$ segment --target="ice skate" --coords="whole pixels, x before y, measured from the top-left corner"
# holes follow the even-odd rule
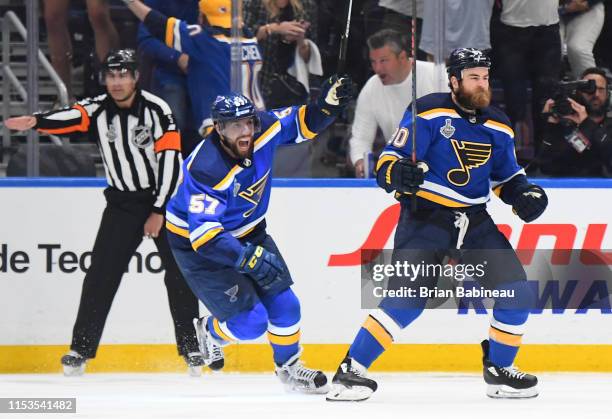
[[[366,377],[366,368],[351,358],[347,356],[342,362],[332,380],[332,387],[326,397],[326,401],[362,401],[368,399],[377,388],[377,382]]]
[[[208,315],[198,319],[194,319],[193,322],[202,358],[203,358],[204,364],[214,371],[221,370],[224,366],[224,354],[221,346],[208,331],[207,324]]]
[[[537,377],[520,371],[515,366],[501,367],[496,366],[488,360],[489,346],[489,340],[484,340],[481,344],[483,351],[483,375],[484,379],[487,384],[487,396],[493,398],[532,398],[538,396]]]
[[[310,394],[324,394],[328,392],[329,388],[325,374],[321,371],[310,369],[305,367],[299,357],[302,351],[300,350],[297,354],[290,358],[286,363],[281,366],[277,366],[275,373],[288,391]]]
[[[190,376],[194,377],[198,377],[202,375],[202,368],[205,364],[203,356],[200,352],[189,352],[188,354],[183,356],[188,368],[188,372]]]
[[[77,352],[71,349],[68,353],[61,358],[61,363],[63,367],[63,372],[65,376],[80,376],[84,374],[86,365],[86,358],[85,358]]]

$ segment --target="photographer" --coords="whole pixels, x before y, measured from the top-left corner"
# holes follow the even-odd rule
[[[578,177],[607,177],[611,173],[612,147],[612,119],[607,116],[609,101],[608,81],[603,70],[593,67],[584,71],[582,75],[582,81],[591,81],[589,85],[578,85],[573,92],[564,91],[565,86],[561,86],[561,93],[553,99],[548,99],[543,110],[543,116],[547,118],[540,166],[542,173],[555,176]]]

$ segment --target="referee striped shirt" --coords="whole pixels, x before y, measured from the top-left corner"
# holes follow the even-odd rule
[[[67,134],[77,132],[88,132],[91,139],[97,142],[104,164],[108,185],[122,191],[140,191],[150,189],[155,191],[154,212],[163,213],[167,202],[174,193],[178,184],[181,163],[180,146],[180,137],[170,108],[167,103],[160,98],[144,90],[137,90],[135,100],[130,108],[119,108],[111,97],[106,94],[93,98],[87,98],[77,102],[73,107],[34,115],[37,119],[36,130],[51,134]]]

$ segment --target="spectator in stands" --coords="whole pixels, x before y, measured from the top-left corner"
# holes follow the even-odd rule
[[[367,48],[366,41],[369,36],[380,30],[384,13],[382,8],[378,6],[378,0],[354,0],[352,6],[350,33],[350,47],[347,52],[346,61],[346,71],[350,76],[357,88],[361,89],[370,76],[370,71],[367,65]],[[318,29],[317,38],[317,45],[320,49],[324,68],[324,77],[328,77],[336,73],[341,36],[344,32],[346,27],[346,3],[342,1],[317,0],[317,23]]]
[[[391,29],[384,29],[369,37],[368,42],[370,61],[373,70],[376,74],[371,77],[360,92],[357,103],[350,142],[350,158],[355,167],[355,177],[363,177],[369,175],[365,171],[365,155],[371,152],[378,128],[380,128],[385,139],[390,139],[412,99],[412,60],[410,56],[409,37]],[[433,63],[417,61],[417,98],[435,91],[435,67]]]
[[[485,50],[491,50],[490,35],[490,24],[494,0],[447,0],[443,2],[445,9],[445,39],[442,59],[446,60],[455,49],[467,46]],[[423,31],[419,47],[429,55],[428,59],[432,60],[436,49],[435,34],[441,30],[436,24],[436,2],[425,2],[423,14]]]
[[[67,88],[69,97],[73,97],[71,78],[72,43],[68,27],[68,11],[71,0],[44,0],[44,15],[48,38],[48,42],[52,65]],[[109,6],[107,0],[86,0],[88,15],[95,37],[95,48],[98,61],[102,63],[110,51],[119,47],[119,35],[110,18]]]
[[[496,74],[502,81],[507,114],[513,123],[516,134],[518,154],[527,145],[531,144],[527,111],[527,88],[530,83],[533,90],[532,101],[532,117],[535,124],[535,151],[539,148],[541,130],[540,111],[549,93],[545,90],[551,80],[555,81],[559,79],[561,63],[561,43],[559,29],[558,0],[503,0],[500,21],[491,26],[491,36]]]
[[[403,34],[411,34],[412,28],[412,22],[413,0],[379,0],[378,4],[384,11],[382,24],[382,28],[393,29]],[[417,4],[417,44],[418,46],[423,23],[424,3],[428,3],[421,0],[414,0]]]
[[[173,111],[176,119],[176,123],[181,133],[183,157],[186,157],[200,140],[196,126],[193,120],[186,75],[188,70],[189,55],[167,46],[160,40],[151,34],[145,25],[141,23],[138,34],[138,45],[141,52],[150,58],[155,66],[152,83],[152,92],[165,100]],[[197,23],[199,13],[198,0],[177,0],[173,1],[159,0],[147,0],[143,2],[150,7],[168,16],[173,16],[184,21],[189,24]]]
[[[595,45],[603,27],[605,16],[605,10],[603,0],[565,0],[559,10],[561,15],[561,34],[566,47],[566,52],[574,78],[578,78],[587,68],[595,67],[595,62],[593,51]]]
[[[304,62],[309,62],[317,41],[317,7],[314,0],[245,0],[243,8],[246,27],[255,34],[262,49],[263,65],[259,78],[264,101],[269,109],[305,103],[308,97],[308,92],[305,86],[287,72],[294,63],[296,58],[296,51]]]
[[[543,112],[548,117],[539,167],[543,173],[556,176],[585,177],[590,176],[599,177],[610,174],[612,154],[612,119],[607,116],[610,100],[609,83],[604,70],[594,67],[585,70],[582,76],[582,80],[594,80],[596,87],[595,93],[578,93],[575,98],[568,98],[571,107],[565,112],[561,109],[563,105],[551,99],[547,99]]]
[[[200,12],[198,25],[189,25],[184,21],[166,15],[143,4],[140,0],[122,0],[155,37],[165,42],[166,46],[171,47],[190,56],[187,73],[187,80],[192,107],[194,120],[197,124],[198,130],[203,137],[212,131],[211,106],[217,96],[229,94],[231,90],[231,25],[232,2],[228,0],[200,0],[198,4]],[[256,38],[246,31],[242,31],[241,46],[242,94],[249,98],[259,110],[264,108],[256,75],[260,71],[262,59]]]

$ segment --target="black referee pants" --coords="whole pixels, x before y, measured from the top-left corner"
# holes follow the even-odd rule
[[[71,348],[86,358],[95,358],[107,316],[124,273],[127,269],[130,260],[143,239],[144,224],[151,213],[154,197],[150,191],[134,192],[124,192],[108,187],[104,193],[107,201],[92,253],[91,265],[84,279],[78,313],[74,327]],[[178,352],[182,355],[199,350],[191,319],[198,316],[198,301],[184,280],[175,262],[167,241],[166,230],[162,225],[159,237],[154,239],[165,270],[164,280],[168,295],[170,310],[174,323]],[[146,301],[134,301],[134,309],[157,309],[146,305]]]

